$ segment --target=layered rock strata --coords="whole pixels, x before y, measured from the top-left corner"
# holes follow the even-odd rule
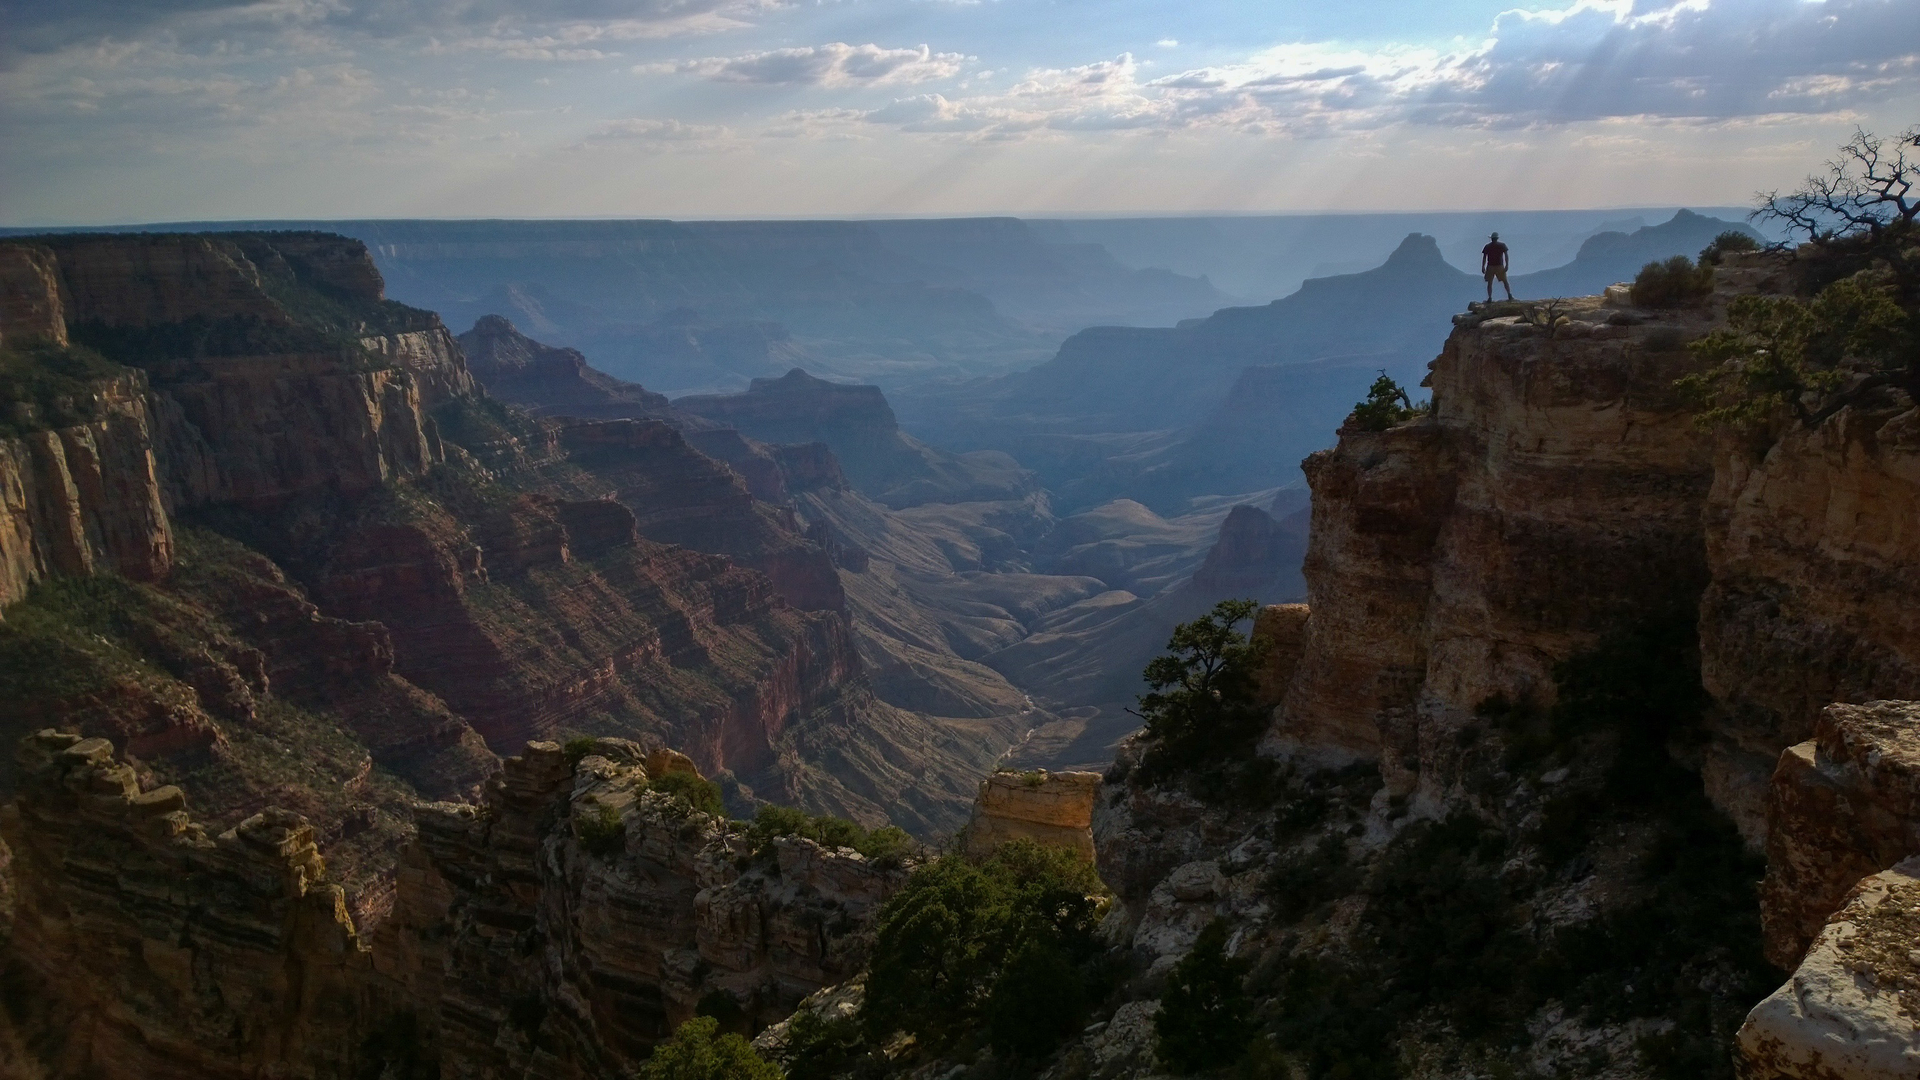
[[[508,747],[559,730],[669,737],[715,773],[731,771],[749,790],[878,823],[897,800],[911,829],[946,830],[962,824],[974,777],[1004,744],[1002,733],[929,731],[923,718],[877,707],[863,681],[827,536],[810,539],[790,510],[755,500],[735,474],[656,421],[562,422],[526,418],[478,392],[457,344],[432,314],[388,302],[364,247],[336,236],[238,233],[213,235],[63,236],[6,244],[6,347],[68,334],[75,364],[116,374],[86,383],[87,422],[29,429],[0,448],[0,604],[14,603],[47,578],[110,571],[176,595],[174,537],[186,523],[241,541],[321,617],[268,620],[304,641],[273,653],[295,655],[357,671],[376,637],[377,675],[394,693],[320,693],[322,718],[375,745],[378,764],[430,779],[420,793],[443,798],[471,788],[417,750],[426,743],[464,753],[464,739],[437,743],[445,718]],[[259,713],[189,700],[201,691],[141,675],[139,717],[86,730],[120,740],[144,733],[141,754],[209,750],[226,763],[227,728]],[[210,640],[197,645],[126,641],[117,660],[171,671],[175,655],[228,652]],[[312,681],[283,685],[252,681],[248,701],[313,708]],[[809,486],[832,483],[837,465],[819,447],[790,454],[793,475]],[[21,704],[45,723],[73,695],[59,692]],[[232,639],[266,631],[219,599]],[[772,453],[741,441],[779,487],[787,470]],[[924,769],[942,774],[912,799],[895,798]],[[340,621],[374,629],[334,635]]]
[[[1320,758],[1377,760],[1397,794],[1416,790],[1436,805],[1444,792],[1420,780],[1421,765],[1465,719],[1490,700],[1539,707],[1554,699],[1553,666],[1610,634],[1660,616],[1683,617],[1707,582],[1700,509],[1711,481],[1710,446],[1671,384],[1696,366],[1682,343],[1710,325],[1708,313],[1648,316],[1587,299],[1461,325],[1431,367],[1431,414],[1381,431],[1343,427],[1339,445],[1304,462],[1315,500],[1305,569],[1312,612],[1268,745]]]
[[[980,856],[1013,839],[1028,839],[1045,846],[1071,851],[1091,862],[1095,855],[1091,824],[1093,808],[1100,789],[1101,775],[1093,772],[1053,772],[1038,770],[1031,772],[997,772],[982,781],[966,831],[964,849],[971,855]]]
[[[91,406],[98,420],[0,440],[0,608],[25,596],[33,584],[55,574],[78,576],[111,571],[141,582],[164,578],[172,567],[173,537],[154,451],[146,379],[137,372],[95,386]]]
[[[1767,876],[1760,893],[1768,959],[1784,969],[1793,969],[1857,881],[1920,853],[1920,702],[1877,701],[1861,706],[1834,704],[1824,710],[1812,740],[1789,747],[1781,756],[1772,780],[1768,811]]]
[[[7,975],[34,988],[23,1000],[38,1055],[54,1074],[157,1078],[347,1075],[356,1065],[357,1038],[367,1006],[368,960],[337,885],[327,881],[311,827],[300,817],[271,809],[215,836],[194,821],[177,786],[141,791],[131,767],[115,761],[110,742],[46,731],[21,745],[22,793],[0,822],[14,859],[11,873],[16,893]]]
[[[785,1015],[800,998],[861,968],[873,915],[907,872],[804,840],[778,837],[758,850],[741,830],[648,788],[647,760],[668,771],[690,769],[685,757],[622,740],[598,740],[572,757],[553,744],[532,744],[497,776],[480,806],[436,803],[420,809],[420,839],[403,854],[393,912],[370,941],[359,934],[301,816],[271,808],[214,837],[194,820],[178,787],[143,790],[106,741],[44,731],[21,745],[22,795],[0,820],[12,857],[13,915],[5,973],[11,985],[32,988],[22,1005],[36,1055],[57,1074],[132,1078],[380,1075],[620,1077],[704,1000],[727,994],[739,1005],[740,1024],[758,1027]]]
[[[1762,821],[1769,773],[1781,748],[1811,738],[1828,703],[1920,698],[1920,617],[1911,601],[1920,591],[1920,485],[1920,411],[1902,401],[1847,408],[1812,431],[1790,424],[1768,448],[1729,438],[1720,446],[1706,516],[1711,581],[1700,607],[1703,680],[1720,704],[1711,766],[1723,804],[1736,807],[1751,834]]]
[[[402,985],[428,1027],[438,1032],[443,1077],[519,1076],[531,1067],[556,1076],[613,1076],[688,1018],[704,996],[727,994],[754,1028],[784,1016],[805,994],[855,974],[864,963],[866,936],[879,904],[905,879],[905,868],[880,868],[850,850],[824,849],[810,841],[782,837],[759,853],[740,831],[647,788],[646,755],[632,742],[601,740],[575,764],[554,744],[530,743],[524,755],[510,760],[480,808],[442,804],[422,810],[420,843],[403,860],[396,911],[373,942],[373,966]]]

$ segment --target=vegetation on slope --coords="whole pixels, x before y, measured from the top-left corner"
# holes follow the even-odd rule
[[[1367,398],[1354,406],[1351,419],[1361,430],[1373,432],[1384,431],[1400,423],[1428,414],[1432,409],[1431,401],[1413,402],[1407,390],[1383,371],[1369,388]]]
[[[1294,952],[1264,965],[1251,981],[1273,1046],[1312,1075],[1385,1079],[1405,1075],[1411,1045],[1430,1041],[1458,1064],[1476,1061],[1518,1076],[1541,1015],[1556,1009],[1589,1025],[1636,1025],[1640,1066],[1664,1078],[1731,1077],[1731,1037],[1746,1009],[1766,991],[1771,975],[1760,954],[1755,884],[1762,869],[1670,750],[1693,737],[1703,701],[1690,624],[1669,620],[1622,635],[1559,668],[1560,704],[1544,714],[1491,702],[1483,707],[1499,736],[1471,749],[1479,758],[1469,769],[1483,806],[1502,807],[1513,795],[1512,776],[1564,775],[1538,813],[1520,819],[1462,808],[1445,820],[1409,825],[1369,867],[1350,866],[1337,833],[1272,879],[1277,901],[1293,911],[1318,911],[1350,892],[1366,899],[1359,926],[1346,950]],[[1574,889],[1605,866],[1616,898],[1588,919],[1555,924],[1536,915],[1546,898]]]
[[[1222,601],[1201,618],[1176,626],[1167,645],[1168,652],[1150,662],[1142,675],[1150,691],[1139,698],[1136,714],[1142,720],[1150,748],[1140,764],[1146,779],[1208,764],[1247,758],[1265,724],[1266,716],[1254,703],[1255,677],[1270,644],[1263,638],[1250,638],[1236,628],[1253,617],[1257,605],[1251,600]]]
[[[105,359],[96,351],[83,347],[64,347],[41,339],[0,347],[0,437],[17,437],[31,432],[75,425],[100,419],[97,396],[99,383],[128,373],[127,369]]]
[[[1727,325],[1690,346],[1716,367],[1680,382],[1699,403],[1702,427],[1732,426],[1759,429],[1790,418],[1811,429],[1850,405],[1898,404],[1904,407],[1920,400],[1920,201],[1920,127],[1888,140],[1859,131],[1822,173],[1812,175],[1794,193],[1768,195],[1754,215],[1783,224],[1802,241],[1790,266],[1799,277],[1802,297],[1744,296],[1730,304]]]
[[[1016,839],[977,862],[953,853],[920,868],[885,906],[878,921],[861,1022],[868,1037],[879,1043],[896,1032],[907,1032],[931,1050],[943,1050],[971,1034],[982,1033],[998,1054],[1027,1059],[1044,1056],[1078,1028],[1087,1010],[1104,995],[1106,975],[1100,962],[1105,952],[1095,934],[1106,890],[1090,866],[1071,853]]]

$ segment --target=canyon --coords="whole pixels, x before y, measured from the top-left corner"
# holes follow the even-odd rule
[[[1890,391],[1811,426],[1709,431],[1677,383],[1737,299],[1791,293],[1818,252],[1726,254],[1700,306],[1649,309],[1628,293],[1457,308],[1457,282],[1413,298],[1452,333],[1425,372],[1432,407],[1400,423],[1347,422],[1300,466],[1307,484],[1212,500],[1176,493],[1177,515],[1094,492],[1062,514],[1047,476],[1002,455],[940,451],[903,432],[884,392],[788,370],[735,392],[666,399],[488,317],[457,339],[429,313],[387,302],[364,248],[333,236],[152,234],[0,243],[0,347],[35,378],[11,385],[0,455],[0,667],[9,704],[0,879],[7,956],[0,1061],[25,1075],[616,1076],[698,1010],[751,1034],[801,1011],[850,1009],[877,915],[920,856],[870,857],[708,814],[675,792],[710,778],[735,812],[775,802],[988,848],[1024,836],[1091,856],[1113,895],[1102,930],[1120,974],[1096,1021],[1031,1075],[1155,1076],[1154,1019],[1173,971],[1218,919],[1272,1036],[1264,1042],[1314,1075],[1368,1067],[1435,1079],[1492,1073],[1853,1078],[1908,1076],[1919,1055],[1912,941],[1920,816],[1911,604],[1914,403]],[[1242,594],[1272,601],[1254,620],[1261,729],[1202,764],[1170,768],[1122,711],[1171,626]],[[1371,283],[1445,268],[1434,241],[1412,237]],[[984,1076],[1007,1062],[906,1052],[901,1072]],[[1080,363],[1117,358],[1091,337]]]

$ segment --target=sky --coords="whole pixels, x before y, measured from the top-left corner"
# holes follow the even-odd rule
[[[1747,204],[1757,190],[1793,185],[1859,127],[1890,134],[1920,122],[1920,0],[1565,0],[1532,8],[1464,0],[261,0],[0,0],[0,224],[13,226],[265,218],[456,217],[784,217],[983,214],[1170,214]]]

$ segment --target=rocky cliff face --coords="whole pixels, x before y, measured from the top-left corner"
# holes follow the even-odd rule
[[[1379,431],[1343,427],[1338,446],[1305,462],[1314,497],[1306,571],[1310,605],[1263,610],[1254,630],[1273,642],[1258,692],[1279,702],[1265,746],[1281,763],[1257,799],[1232,794],[1262,769],[1225,763],[1170,779],[1139,779],[1138,747],[1121,755],[1093,817],[1102,873],[1119,895],[1111,930],[1132,948],[1151,985],[1214,916],[1230,920],[1238,954],[1279,975],[1251,980],[1277,1021],[1279,1052],[1323,1069],[1341,1054],[1391,1061],[1403,1076],[1462,1076],[1473,1044],[1432,1052],[1503,1009],[1527,1013],[1525,1050],[1495,1058],[1552,1075],[1575,1047],[1625,1077],[1736,1068],[1749,1077],[1888,1077],[1911,1072],[1920,1037],[1911,1005],[1912,960],[1905,947],[1915,823],[1912,702],[1910,681],[1904,448],[1907,402],[1847,410],[1820,427],[1714,439],[1695,428],[1672,383],[1695,363],[1683,345],[1715,325],[1734,295],[1786,290],[1787,266],[1773,256],[1730,258],[1706,307],[1681,315],[1633,309],[1623,288],[1601,298],[1482,309],[1464,316],[1431,370],[1432,413]],[[1453,1010],[1477,975],[1416,1007],[1423,934],[1452,934],[1426,922],[1483,873],[1479,945],[1453,944],[1433,956],[1490,955],[1504,919],[1551,991],[1503,990],[1478,1021]],[[1402,1044],[1382,1055],[1331,1033],[1300,992],[1396,1019]],[[1703,973],[1692,1002],[1597,1001],[1580,988],[1594,978],[1640,988],[1663,963]],[[1629,1032],[1648,1022],[1673,1022],[1658,1039],[1698,1040],[1695,1064],[1680,1067]],[[1794,977],[1748,1016],[1731,1065],[1732,1024],[1772,983],[1765,956]],[[1406,997],[1347,997],[1346,979],[1391,978]],[[1398,873],[1451,883],[1404,907]],[[1755,894],[1744,844],[1766,850],[1766,882]],[[1686,909],[1719,923],[1717,944],[1691,934]],[[1480,829],[1479,854],[1445,846]],[[1698,955],[1654,960],[1645,942]]]
[[[31,988],[14,1020],[53,1075],[244,1077],[291,1068],[290,1076],[340,1075],[354,1067],[357,1029],[368,965],[338,884],[327,881],[312,828],[298,815],[269,810],[213,836],[188,813],[182,790],[171,786],[142,790],[131,767],[115,761],[110,742],[48,732],[30,738],[21,746],[22,794],[0,823],[14,858],[15,909],[6,970],[11,981]]]
[[[18,438],[0,439],[0,505],[6,512],[0,526],[0,607],[22,598],[33,584],[55,574],[84,575],[108,570],[142,582],[164,578],[171,568],[173,539],[154,451],[153,425],[145,379],[137,372],[90,386],[89,411],[99,418],[80,424],[28,433]]]
[[[42,731],[21,746],[22,794],[0,821],[12,853],[13,920],[4,970],[10,986],[30,988],[9,1016],[54,1075],[170,1077],[395,1075],[617,1077],[710,994],[731,995],[745,1023],[782,1017],[801,996],[858,970],[874,912],[906,872],[803,840],[777,838],[758,849],[743,833],[648,788],[647,754],[635,743],[602,739],[571,758],[554,744],[535,744],[507,763],[480,805],[434,804],[420,809],[420,837],[403,853],[393,913],[373,936],[360,934],[302,816],[270,808],[215,836],[197,822],[178,787],[143,788],[107,742]]]
[[[675,410],[732,428],[760,441],[779,444],[823,443],[831,448],[854,487],[890,507],[901,508],[932,502],[986,501],[1025,497],[1037,489],[1032,477],[1004,454],[984,453],[956,456],[925,446],[900,431],[891,407],[878,387],[832,383],[795,368],[780,378],[756,378],[746,392],[727,395],[695,395],[674,400]]]
[[[391,303],[359,244],[314,233],[52,237],[6,245],[6,361],[33,377],[6,389],[11,412],[0,435],[0,596],[19,631],[0,641],[21,672],[85,673],[15,679],[14,731],[68,717],[180,784],[215,816],[260,810],[282,769],[258,756],[253,727],[308,728],[345,739],[374,775],[378,798],[316,778],[283,778],[329,852],[347,836],[383,838],[388,856],[407,827],[390,813],[406,796],[380,787],[390,776],[432,798],[472,793],[489,767],[479,733],[505,747],[548,733],[669,736],[738,787],[878,821],[925,767],[940,775],[899,807],[916,830],[950,829],[962,823],[975,774],[1005,743],[925,729],[925,720],[879,706],[865,689],[832,556],[783,508],[754,501],[735,475],[659,423],[533,421],[477,391],[458,345],[431,314]],[[104,570],[145,586],[107,598],[63,584]],[[354,878],[349,901],[378,911],[392,887]],[[807,484],[829,483],[831,468],[800,455],[792,463]],[[181,574],[181,530],[197,538],[196,569]],[[373,844],[349,869],[378,862]],[[354,833],[366,812],[379,827]]]
[[[1768,956],[1778,967],[1793,969],[1857,881],[1920,852],[1920,705],[1909,701],[1877,701],[1861,706],[1833,704],[1824,711],[1813,739],[1786,749],[1772,778],[1768,811],[1768,875],[1760,893]]]
[[[493,396],[518,405],[534,414],[610,419],[659,415],[668,411],[668,398],[593,369],[578,350],[548,346],[522,335],[509,320],[496,314],[480,318],[471,329],[459,336],[459,343],[474,375]]]
[[[1305,462],[1315,501],[1306,568],[1312,614],[1304,652],[1276,721],[1271,742],[1331,755],[1378,760],[1396,791],[1422,787],[1416,765],[1490,700],[1542,708],[1554,700],[1553,666],[1606,636],[1640,622],[1685,615],[1707,582],[1700,510],[1712,478],[1709,444],[1670,385],[1694,365],[1682,343],[1705,329],[1707,316],[1644,318],[1589,301],[1566,303],[1556,326],[1541,326],[1515,315],[1458,329],[1432,367],[1433,409],[1429,418],[1378,432],[1343,429],[1340,445]],[[1422,797],[1438,801],[1444,793],[1428,784]]]
[[[1738,807],[1752,832],[1761,820],[1769,772],[1781,748],[1809,739],[1828,703],[1920,698],[1920,627],[1908,599],[1920,593],[1916,565],[1920,544],[1910,525],[1920,507],[1920,413],[1909,407],[1848,409],[1811,432],[1795,426],[1762,452],[1729,440],[1720,449],[1706,520],[1712,581],[1700,606],[1704,680],[1722,706],[1716,721],[1715,761],[1728,804]]]
[[[982,781],[965,834],[965,848],[970,854],[983,855],[1006,841],[1023,838],[1048,846],[1071,850],[1091,862],[1095,854],[1090,828],[1094,804],[1099,792],[1100,774],[1089,772],[1037,772],[997,772]]]

